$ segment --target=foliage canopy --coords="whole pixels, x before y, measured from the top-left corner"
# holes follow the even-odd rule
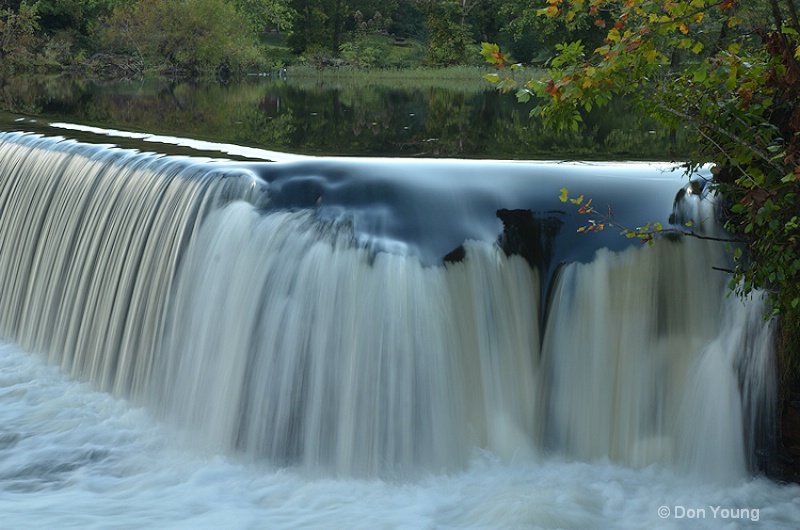
[[[559,44],[546,75],[521,85],[495,74],[487,77],[504,90],[515,90],[520,101],[535,100],[533,112],[554,128],[574,128],[592,108],[607,105],[612,99],[624,97],[644,115],[651,116],[670,127],[689,126],[696,132],[697,148],[688,165],[691,171],[709,163],[713,164],[715,190],[722,203],[727,229],[744,244],[735,251],[736,266],[731,286],[742,295],[762,287],[771,293],[774,313],[800,310],[800,93],[800,24],[793,0],[546,0],[536,13],[540,18],[569,27],[589,20],[604,32],[602,42],[591,48],[580,40]],[[481,54],[498,68],[513,67],[496,45],[484,43]]]

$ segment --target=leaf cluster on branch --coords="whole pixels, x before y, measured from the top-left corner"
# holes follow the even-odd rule
[[[644,116],[654,117],[667,127],[688,127],[696,134],[696,150],[687,164],[691,171],[710,163],[714,167],[716,195],[721,198],[728,231],[744,245],[735,254],[736,264],[731,287],[743,296],[758,288],[770,292],[773,312],[800,310],[800,201],[800,57],[798,12],[792,0],[545,0],[538,12],[541,17],[562,24],[593,16],[595,28],[603,32],[602,44],[590,50],[580,41],[559,44],[545,74],[522,84],[493,73],[486,77],[504,91],[514,90],[520,101],[536,101],[532,114],[542,117],[546,125],[559,129],[576,128],[584,115],[616,98],[624,98]],[[499,68],[512,67],[498,47],[485,42],[481,50],[486,60]],[[662,230],[658,227],[650,232],[657,236]]]

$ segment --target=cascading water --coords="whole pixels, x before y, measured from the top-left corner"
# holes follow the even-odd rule
[[[3,143],[0,203],[3,213],[0,223],[2,252],[0,267],[3,289],[0,331],[5,339],[18,342],[24,347],[47,354],[67,371],[97,383],[102,388],[124,394],[145,384],[150,372],[151,354],[161,331],[175,269],[184,245],[206,213],[233,196],[247,200],[256,188],[254,177],[241,174],[231,180],[222,172],[182,160],[43,140],[31,136],[20,137],[21,143]]]
[[[772,485],[752,486],[756,460],[775,424],[771,329],[760,302],[726,298],[728,259],[722,244],[688,238],[636,249],[616,233],[575,234],[584,219],[558,202],[559,188],[567,187],[614,206],[620,223],[630,225],[690,217],[714,230],[713,212],[694,196],[680,203],[699,210],[673,212],[672,199],[681,185],[680,175],[655,164],[599,165],[439,161],[309,160],[286,163],[245,163],[166,157],[25,134],[1,133],[0,138],[0,337],[47,358],[73,377],[141,407],[181,434],[167,446],[249,462],[276,483],[219,464],[199,466],[225,485],[235,476],[260,486],[242,526],[368,526],[387,523],[378,512],[347,515],[328,506],[333,491],[377,486],[382,506],[392,497],[411,502],[416,518],[406,520],[393,508],[389,526],[507,526],[562,527],[625,526],[613,517],[615,492],[599,488],[612,475],[628,497],[636,491],[636,478],[677,481],[661,498],[618,509],[639,514],[631,527],[660,521],[657,504],[685,509],[684,491],[702,492],[704,503],[749,502],[767,518],[763,490],[779,505],[793,495]],[[73,474],[79,468],[114,491],[130,491],[132,478],[152,473],[153,491],[170,491],[176,484],[154,470],[172,458],[140,431],[137,420],[84,390],[66,390],[80,401],[60,402],[45,390],[72,384],[29,364],[6,347],[0,395],[0,491],[60,491],[84,480]],[[60,417],[79,412],[94,442],[113,432],[116,441],[89,451]],[[292,519],[273,507],[280,483],[296,496],[315,490]],[[510,483],[524,484],[516,469],[543,481],[525,485],[526,509],[517,504]],[[430,512],[409,493],[435,496],[438,508]],[[152,467],[132,458],[143,450],[161,462]],[[226,505],[201,523],[226,522]],[[53,456],[57,444],[79,448],[68,456]],[[208,497],[200,478],[181,478]],[[476,493],[474,483],[495,484],[493,493]],[[775,519],[800,521],[797,507]],[[47,403],[62,403],[63,411],[52,417]],[[90,480],[88,499],[104,489]],[[545,485],[565,484],[566,498]],[[28,423],[31,409],[47,423]],[[589,482],[578,492],[569,476]],[[600,510],[587,499],[599,496],[606,507]],[[461,502],[442,493],[460,489]]]
[[[495,449],[512,442],[511,450],[521,450],[536,440],[538,398],[535,363],[538,357],[537,276],[521,257],[507,257],[494,246],[470,241],[462,262],[426,269],[414,258],[386,253],[371,256],[367,250],[353,246],[351,238],[320,233],[305,213],[275,213],[263,216],[245,204],[232,204],[208,219],[183,263],[166,341],[156,369],[162,389],[157,402],[180,423],[202,426],[208,439],[225,448],[239,448],[268,456],[272,461],[333,468],[337,473],[374,475],[386,471],[454,469],[464,464],[472,447],[485,446]]]

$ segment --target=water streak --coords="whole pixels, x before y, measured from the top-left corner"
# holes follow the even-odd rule
[[[574,238],[575,220],[557,204],[543,208],[557,197],[554,180],[542,180],[547,195],[526,206],[525,200],[541,191],[515,167],[512,175],[485,183],[484,170],[455,165],[464,190],[443,178],[353,177],[347,170],[396,171],[398,164],[325,164],[335,177],[291,174],[306,166],[250,166],[158,156],[18,134],[0,137],[0,336],[42,354],[74,376],[151,407],[203,447],[266,458],[277,464],[342,475],[406,477],[464,468],[476,446],[508,459],[530,458],[548,449],[579,460],[611,460],[635,467],[657,464],[714,479],[733,480],[748,474],[762,437],[772,429],[769,411],[774,394],[770,329],[758,301],[725,300],[726,276],[711,267],[727,260],[719,245],[690,240],[661,243],[654,248],[600,249],[608,239]],[[422,218],[455,225],[444,239],[431,234],[440,228]],[[278,174],[269,184],[256,175],[273,171]],[[398,245],[372,244],[389,235]],[[671,196],[654,194],[653,202],[671,202]],[[663,180],[646,185],[666,190]]]

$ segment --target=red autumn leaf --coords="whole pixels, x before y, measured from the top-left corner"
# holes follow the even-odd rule
[[[601,19],[596,19],[593,24],[601,28],[604,28],[606,25],[605,21]]]
[[[737,92],[741,100],[739,105],[741,109],[749,106],[752,101],[753,97],[752,91],[744,87],[740,87]]]
[[[635,50],[640,46],[641,42],[637,40],[638,41],[633,41],[627,44],[625,50],[627,52],[631,52]]]
[[[624,22],[620,21],[617,21],[614,25],[614,29],[618,30],[624,27]]]
[[[491,53],[491,60],[494,66],[499,69],[504,70],[505,66],[506,59],[505,55],[498,50]]]

